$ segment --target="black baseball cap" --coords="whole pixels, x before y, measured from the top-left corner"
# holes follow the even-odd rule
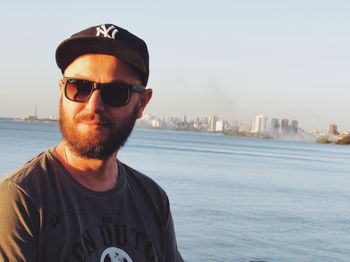
[[[148,81],[149,73],[149,55],[146,43],[140,38],[134,35],[128,31],[118,26],[111,24],[103,24],[101,25],[94,26],[74,34],[69,38],[65,40],[57,47],[55,56],[57,65],[61,69],[62,73],[70,63],[79,56],[86,54],[106,54],[115,56],[126,62],[139,70],[142,76],[143,83],[146,87]]]

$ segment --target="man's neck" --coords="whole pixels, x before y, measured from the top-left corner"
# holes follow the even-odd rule
[[[96,159],[88,159],[80,156],[73,151],[71,149],[63,140],[55,149],[55,151],[59,159],[70,174],[81,184],[89,189],[102,192],[107,191],[115,187],[118,177],[118,165],[116,159],[117,152],[112,155],[106,159],[102,160]]]

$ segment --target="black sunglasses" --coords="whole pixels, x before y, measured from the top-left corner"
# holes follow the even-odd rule
[[[145,91],[145,87],[141,85],[134,85],[117,82],[103,83],[98,83],[91,81],[77,78],[65,77],[63,79],[64,91],[65,97],[70,100],[76,102],[83,102],[87,101],[95,90],[100,90],[101,98],[104,104],[113,107],[120,107],[128,104],[131,96],[131,92],[137,92],[142,93]]]

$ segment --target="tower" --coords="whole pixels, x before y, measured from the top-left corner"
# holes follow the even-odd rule
[[[286,134],[289,132],[289,120],[287,119],[282,119],[281,122],[281,133]]]

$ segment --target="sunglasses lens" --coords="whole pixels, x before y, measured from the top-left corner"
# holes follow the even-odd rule
[[[117,107],[126,105],[129,101],[130,97],[130,90],[128,85],[120,84],[104,84],[102,89],[101,91],[101,95],[102,99],[105,104],[110,106]]]
[[[72,79],[68,79],[66,84],[65,93],[67,98],[73,101],[79,102],[83,102],[87,100],[89,97],[93,88],[93,84],[87,81],[85,81]]]

